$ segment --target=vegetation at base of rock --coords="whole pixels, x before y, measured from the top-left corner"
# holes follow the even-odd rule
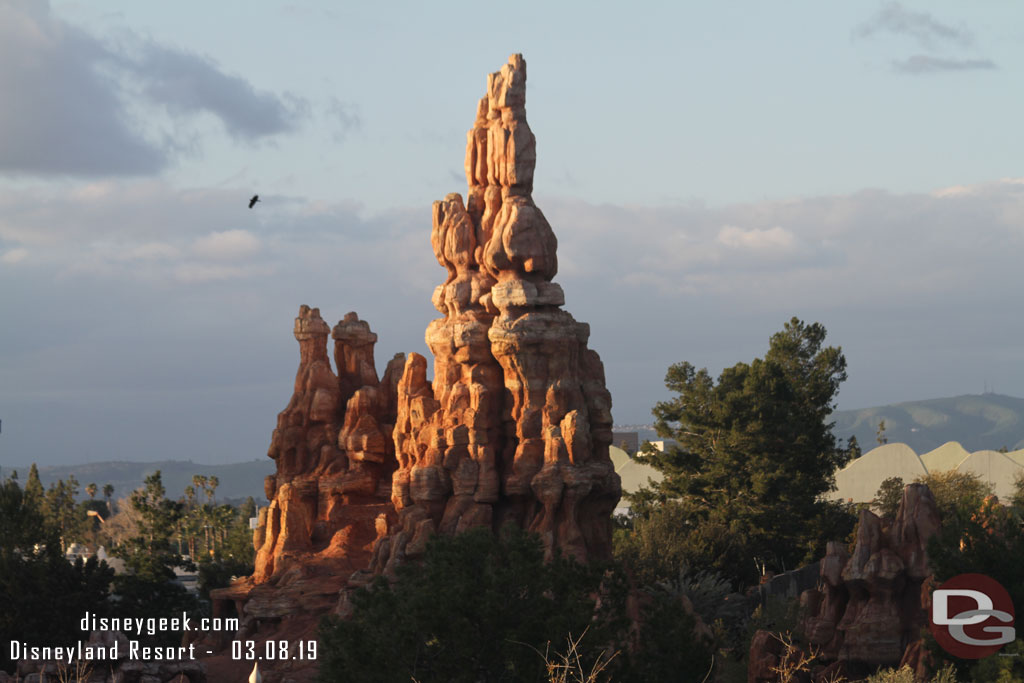
[[[354,595],[354,612],[349,620],[326,619],[321,626],[321,681],[385,682],[414,679],[423,683],[438,681],[544,681],[548,659],[559,658],[568,636],[577,642],[576,650],[586,671],[617,652],[605,671],[615,682],[664,680],[701,681],[711,665],[710,653],[693,632],[695,620],[678,603],[657,595],[645,611],[638,640],[640,648],[629,651],[629,623],[625,618],[626,587],[623,573],[613,566],[583,565],[561,556],[546,564],[538,537],[508,526],[497,536],[488,529],[476,529],[454,536],[437,536],[429,543],[422,562],[402,564],[393,586],[382,578]]]
[[[944,526],[968,518],[983,505],[985,499],[994,494],[993,488],[978,475],[971,472],[962,472],[955,470],[935,472],[919,477],[914,481],[927,485],[934,497]]]
[[[657,433],[680,444],[661,453],[648,448],[641,457],[666,475],[664,480],[629,497],[640,533],[662,533],[638,520],[649,520],[659,507],[671,502],[675,507],[669,514],[677,520],[674,543],[661,551],[686,558],[693,567],[718,569],[740,586],[754,583],[765,570],[782,571],[823,555],[825,541],[848,535],[854,521],[846,506],[820,499],[833,485],[832,473],[849,459],[849,452],[837,444],[828,421],[840,383],[846,379],[846,361],[839,347],[824,347],[825,327],[793,318],[771,338],[768,352],[761,358],[723,370],[716,383],[708,371],[684,362],[670,367],[665,385],[678,396],[654,406]],[[620,557],[635,550],[620,533]],[[651,547],[652,541],[640,539],[638,545]],[[650,567],[643,556],[637,561]]]
[[[919,683],[919,679],[915,675],[909,667],[905,666],[899,669],[889,669],[880,671],[868,677],[864,683]],[[935,673],[929,680],[929,683],[957,683],[955,670],[950,664]],[[992,683],[997,683],[993,678]]]
[[[1014,483],[1014,491],[1009,502],[1015,507],[1020,508],[1024,508],[1024,473],[1021,473],[1016,476]]]
[[[902,496],[905,485],[901,477],[890,477],[883,480],[872,503],[872,507],[877,514],[886,521],[891,521],[895,518]]]
[[[960,491],[964,498],[949,498],[945,505],[947,512],[941,531],[929,544],[928,551],[931,566],[934,571],[936,585],[957,575],[967,573],[981,573],[999,582],[1008,592],[1015,606],[1024,604],[1024,573],[1020,569],[1024,564],[1024,507],[1001,505],[992,497],[977,499],[985,484],[975,479],[958,480],[960,486],[949,486],[948,492]],[[1001,651],[1006,657],[991,657],[977,661],[959,660],[942,651],[929,635],[926,641],[933,656],[938,660],[954,661],[962,680],[1010,683],[1024,681],[1024,644],[1019,640],[1007,646]]]

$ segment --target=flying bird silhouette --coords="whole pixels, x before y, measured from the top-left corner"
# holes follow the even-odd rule
[[[248,205],[249,209],[252,209],[256,203],[260,201],[259,196],[260,195],[256,194],[250,200]]]

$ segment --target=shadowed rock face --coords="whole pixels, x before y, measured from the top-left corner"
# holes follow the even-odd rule
[[[830,542],[822,564],[820,590],[808,591],[801,597],[811,612],[804,625],[808,643],[822,648],[822,655],[826,659],[877,666],[896,666],[901,662],[915,664],[906,659],[907,652],[913,652],[928,617],[921,597],[928,594],[924,584],[931,574],[926,551],[928,540],[939,530],[941,523],[933,496],[925,484],[911,484],[905,488],[897,516],[889,528],[883,528],[882,520],[867,509],[861,510],[855,545],[852,556],[841,543]]]
[[[475,526],[497,527],[508,521],[540,534],[549,554],[557,548],[580,559],[610,556],[610,515],[622,492],[609,455],[612,419],[601,360],[587,345],[590,329],[562,309],[563,289],[551,280],[557,272],[557,243],[552,229],[531,196],[536,144],[525,117],[526,62],[514,54],[500,72],[488,76],[487,95],[480,100],[473,128],[468,133],[466,164],[468,200],[455,193],[434,204],[431,240],[437,261],[447,270],[446,280],[434,291],[433,304],[445,316],[431,322],[425,340],[434,356],[434,381],[426,382],[426,359],[411,353],[399,384],[395,444],[398,468],[393,477],[392,500],[401,518],[400,530],[376,549],[372,570],[388,572],[404,557],[418,555],[431,532],[454,533]]]
[[[828,542],[825,558],[820,562],[820,586],[801,594],[801,605],[807,616],[801,625],[808,647],[818,654],[820,664],[805,680],[826,681],[839,674],[857,678],[880,667],[900,667],[906,665],[923,677],[925,652],[921,635],[930,605],[929,585],[931,577],[926,550],[928,541],[940,528],[941,523],[934,498],[926,485],[912,483],[906,487],[895,519],[888,528],[883,527],[882,520],[867,509],[861,511],[853,554],[840,542]],[[750,644],[748,683],[773,683],[779,680],[778,668],[786,648],[778,635],[759,630]]]

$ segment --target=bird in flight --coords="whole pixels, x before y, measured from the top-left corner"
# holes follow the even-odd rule
[[[248,205],[249,209],[252,209],[256,203],[260,201],[258,193],[251,198]]]

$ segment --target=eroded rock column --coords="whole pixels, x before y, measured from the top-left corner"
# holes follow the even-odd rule
[[[557,549],[581,559],[610,556],[610,517],[622,491],[608,454],[612,421],[601,361],[587,346],[590,329],[562,309],[565,294],[552,279],[557,271],[557,239],[543,214],[531,198],[537,145],[525,117],[526,64],[521,55],[513,55],[501,71],[488,76],[487,94],[479,101],[475,122],[468,134],[465,168],[469,187],[467,203],[456,193],[434,204],[431,240],[437,261],[447,270],[447,280],[434,291],[433,304],[444,316],[429,325],[425,339],[434,357],[433,385],[426,382],[426,359],[411,354],[399,384],[395,446],[398,468],[393,479],[392,500],[401,517],[401,526],[375,555],[374,568],[383,572],[408,555],[416,555],[431,532],[454,533],[478,524],[497,529],[506,520],[541,534],[549,556]]]

